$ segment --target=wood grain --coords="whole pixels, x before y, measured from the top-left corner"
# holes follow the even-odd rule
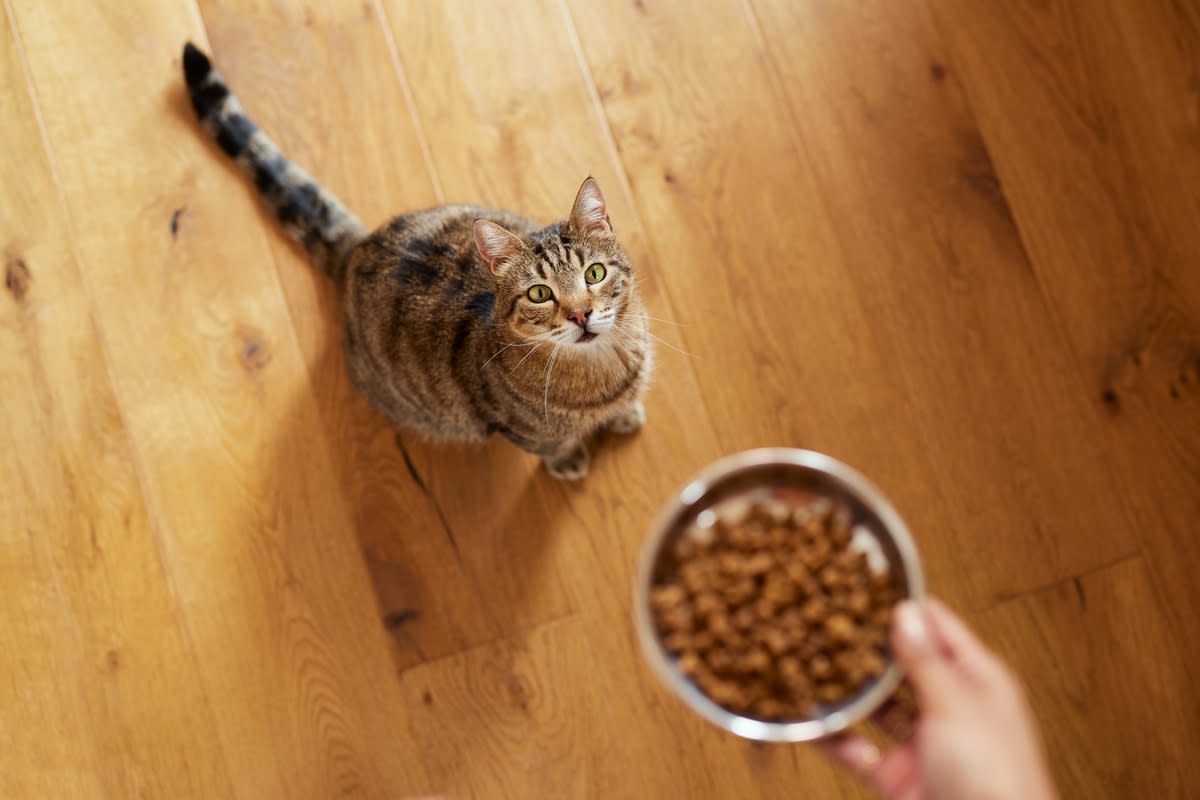
[[[180,604],[188,609],[185,628],[199,656],[198,691],[215,698],[216,740],[244,790],[258,796],[293,797],[302,794],[388,796],[422,784],[421,767],[405,759],[403,718],[379,628],[355,623],[375,611],[360,553],[352,540],[331,534],[349,527],[343,499],[321,442],[312,394],[274,272],[244,266],[271,262],[249,200],[214,184],[212,159],[184,113],[178,78],[179,42],[198,37],[193,14],[152,3],[115,10],[85,9],[64,17],[37,3],[20,3],[14,10],[62,187],[69,221],[112,372],[116,399],[129,428],[133,454]],[[109,103],[78,105],[71,98],[90,95],[118,99],[122,114],[113,115]],[[175,233],[169,224],[182,207]]]
[[[1000,605],[980,617],[979,625],[1010,658],[1028,686],[1030,702],[1041,723],[1050,761],[1066,797],[1188,797],[1200,783],[1200,770],[1190,756],[1200,732],[1200,716],[1194,696],[1181,696],[1176,688],[1188,683],[1191,666],[1178,646],[1178,631],[1167,614],[1146,612],[1158,605],[1154,576],[1141,557],[1135,557]]]
[[[53,173],[43,148],[35,107],[27,91],[16,39],[7,12],[0,19],[0,104],[6,119],[4,146],[23,157],[0,160],[0,227],[6,288],[0,295],[0,436],[5,452],[0,465],[0,633],[0,744],[6,766],[0,773],[0,795],[7,797],[159,796],[217,798],[232,796],[226,763],[177,602],[158,554],[156,538],[130,457],[130,441],[106,372],[87,293],[84,289]]]
[[[798,5],[757,0],[762,30],[810,162],[876,341],[912,412],[912,429],[895,431],[923,443],[919,480],[947,487],[966,480],[971,493],[943,492],[936,521],[913,516],[924,536],[950,544],[949,562],[970,576],[966,601],[978,607],[995,597],[1111,562],[1136,550],[1111,473],[1092,468],[1105,459],[1103,443],[1089,436],[1103,414],[1075,373],[1073,351],[1044,298],[986,146],[954,71],[947,71],[945,50],[929,16],[885,2],[847,5],[830,1]],[[979,560],[990,565],[986,573],[969,570]],[[1004,478],[996,480],[996,464],[1005,464]],[[788,57],[793,48],[805,53],[802,59]]]
[[[750,746],[699,721],[651,679],[629,627],[630,581],[644,530],[662,502],[704,463],[733,450],[765,444],[813,446],[863,468],[893,498],[916,532],[934,590],[958,605],[1027,683],[1065,797],[1183,797],[1200,782],[1188,756],[1200,746],[1200,708],[1189,671],[1200,635],[1195,521],[1200,513],[1200,114],[1200,19],[1190,4],[1023,0],[1014,4],[726,0],[711,2],[446,1],[136,0],[106,9],[6,0],[0,47],[0,238],[6,282],[0,296],[0,786],[3,797],[867,797],[808,748]],[[281,235],[241,175],[200,134],[180,89],[179,49],[187,38],[210,50],[254,119],[368,223],[445,200],[503,205],[549,221],[563,215],[584,175],[600,179],[618,232],[636,262],[660,344],[646,427],[637,437],[603,437],[587,482],[564,486],[503,440],[478,448],[432,446],[391,430],[350,386],[340,348],[340,310],[332,288]]]
[[[1149,556],[1148,566],[1158,579],[1160,613],[1169,615],[1186,641],[1200,636],[1200,598],[1187,588],[1200,568],[1200,544],[1194,534],[1200,507],[1200,242],[1200,214],[1195,187],[1200,179],[1200,122],[1196,76],[1200,74],[1200,16],[1192,3],[1168,3],[1133,9],[1117,3],[1018,3],[1002,15],[986,4],[933,3],[981,122],[1047,303],[1071,343],[1083,385],[1102,418],[1092,426],[1095,440],[1105,443],[1104,463],[1116,476],[1130,536]]]

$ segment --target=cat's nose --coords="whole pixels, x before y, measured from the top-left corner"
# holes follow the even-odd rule
[[[592,313],[592,309],[575,309],[568,312],[568,317],[574,321],[579,327],[586,329],[587,322]]]

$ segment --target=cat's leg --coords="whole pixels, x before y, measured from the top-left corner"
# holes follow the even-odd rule
[[[552,476],[561,480],[579,480],[585,477],[588,473],[590,465],[590,455],[586,446],[579,438],[541,448],[540,454],[547,470]]]
[[[517,446],[526,451],[540,456],[547,470],[553,477],[564,480],[579,480],[587,475],[590,464],[590,455],[582,439],[573,439],[556,442],[541,442],[529,439],[506,428],[497,427],[498,431]]]
[[[605,427],[612,432],[620,434],[632,434],[641,428],[646,420],[645,410],[642,402],[639,400],[621,411],[605,423]]]

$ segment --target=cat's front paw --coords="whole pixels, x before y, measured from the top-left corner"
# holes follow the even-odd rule
[[[632,434],[641,428],[647,420],[643,403],[639,401],[609,420],[605,427],[612,432],[619,434]]]
[[[560,453],[550,456],[545,456],[543,460],[548,472],[554,477],[561,480],[575,481],[584,478],[588,473],[590,465],[590,455],[585,445],[580,442]]]

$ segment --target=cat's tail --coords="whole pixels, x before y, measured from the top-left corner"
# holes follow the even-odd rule
[[[244,112],[239,102],[204,53],[188,41],[183,50],[183,68],[190,100],[202,125],[228,155],[235,159],[245,173],[252,178],[258,190],[289,234],[300,243],[331,277],[340,282],[347,253],[368,234],[359,221],[334,195],[323,189],[305,172],[285,158],[278,147]]]

